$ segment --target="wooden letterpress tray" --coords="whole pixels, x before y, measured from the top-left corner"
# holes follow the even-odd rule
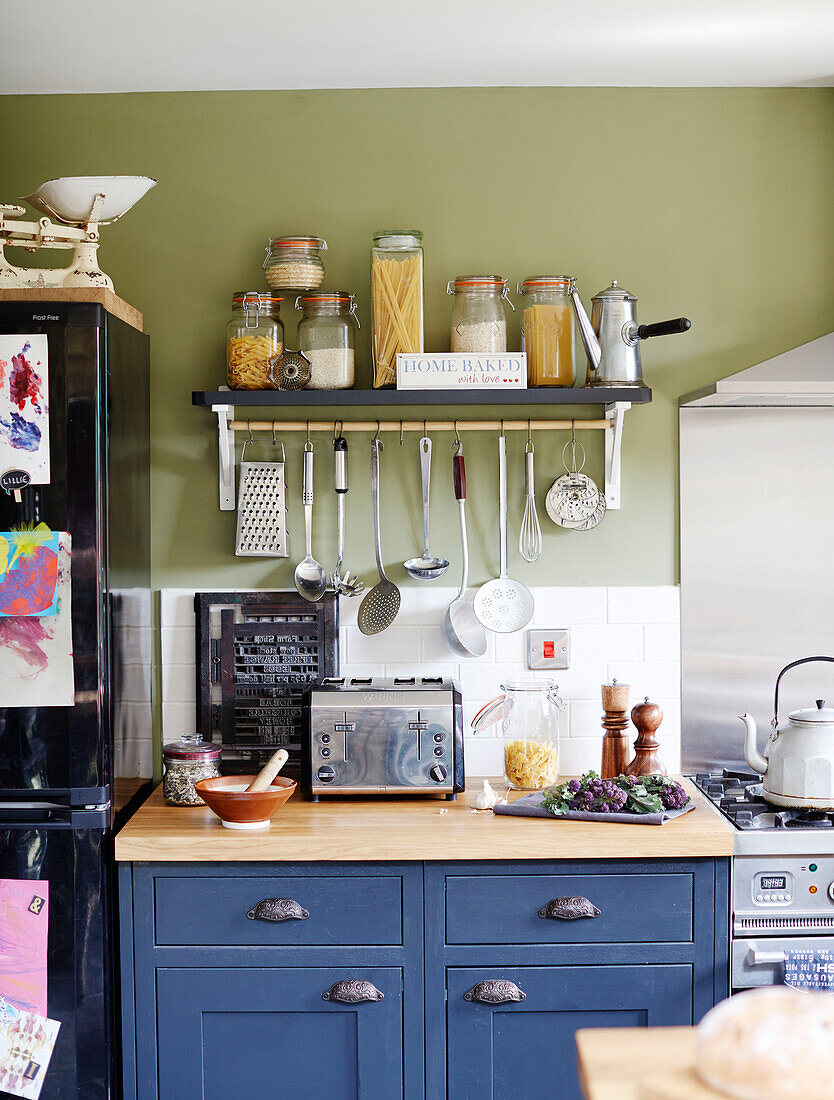
[[[309,603],[294,592],[196,593],[195,598],[196,623],[198,728],[204,737],[222,745],[223,772],[256,772],[277,747],[286,747],[291,756],[282,773],[297,777],[299,773],[303,691],[310,685],[339,674],[337,597],[329,592],[317,603]]]

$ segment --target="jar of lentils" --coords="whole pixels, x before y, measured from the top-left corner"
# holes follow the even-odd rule
[[[179,742],[164,745],[162,750],[163,766],[163,796],[166,802],[175,806],[192,806],[204,804],[194,785],[199,780],[220,776],[219,763],[222,748],[210,742],[205,742],[200,734],[184,734]]]
[[[507,322],[505,301],[513,308],[507,297],[507,280],[496,275],[477,275],[473,276],[459,276],[447,285],[447,293],[454,295],[451,319],[451,351],[478,354],[501,354],[507,351]]]
[[[233,297],[233,314],[226,331],[227,359],[227,384],[233,390],[266,390],[275,388],[270,360],[282,353],[284,345],[284,328],[279,314],[282,298],[268,292],[236,292]]]
[[[355,334],[360,324],[356,318],[354,296],[346,292],[319,291],[298,296],[295,305],[303,312],[298,327],[298,348],[310,363],[311,378],[307,384],[307,389],[333,389],[353,387],[355,375]]]
[[[304,236],[287,236],[270,239],[265,260],[263,265],[268,285],[273,289],[295,289],[300,290],[315,289],[321,286],[324,280],[324,264],[320,254],[328,248],[325,240],[319,238]]]

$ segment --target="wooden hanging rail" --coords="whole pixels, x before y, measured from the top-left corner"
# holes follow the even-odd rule
[[[603,430],[614,429],[610,419],[582,420],[463,420],[343,421],[338,419],[334,421],[301,421],[231,420],[227,426],[231,431],[240,432],[254,431],[275,433],[286,432],[326,432],[335,434],[337,429],[345,433],[352,432],[475,431],[501,431],[532,431],[536,432],[552,430]]]

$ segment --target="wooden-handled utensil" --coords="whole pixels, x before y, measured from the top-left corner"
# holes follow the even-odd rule
[[[252,781],[246,789],[246,793],[258,793],[268,789],[277,775],[288,759],[288,752],[283,748],[277,750],[270,758],[260,772]]]

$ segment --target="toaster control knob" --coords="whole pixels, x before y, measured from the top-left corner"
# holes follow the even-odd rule
[[[440,783],[446,780],[447,774],[447,770],[445,766],[441,764],[433,764],[429,770],[430,778],[434,781]]]
[[[321,765],[317,771],[317,778],[320,782],[327,783],[332,782],[335,778],[335,771],[333,767],[329,765]]]

